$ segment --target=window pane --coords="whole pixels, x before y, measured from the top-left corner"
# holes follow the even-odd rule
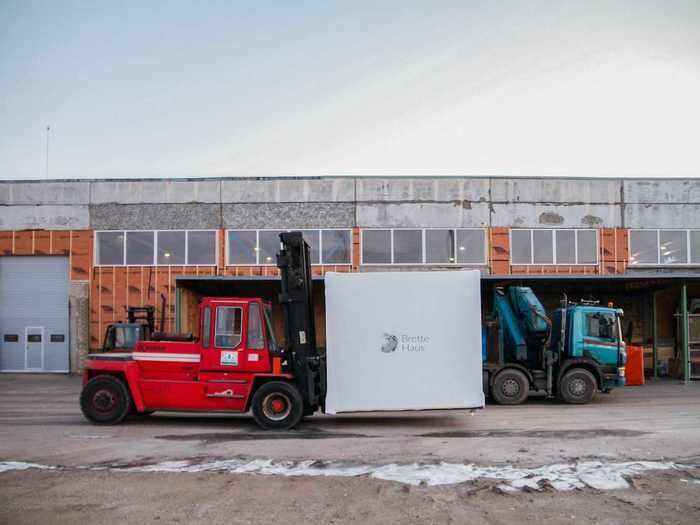
[[[576,256],[575,252],[576,248],[575,241],[576,243],[576,232],[568,230],[555,232],[556,238],[556,260],[557,264],[576,264]]]
[[[185,264],[185,245],[186,233],[183,231],[162,231],[157,233],[157,252],[158,264]]]
[[[394,230],[394,264],[407,264],[422,263],[422,230]]]
[[[630,265],[643,264],[658,264],[657,232],[653,230],[647,231],[636,231],[634,230],[629,232],[630,238]]]
[[[310,252],[311,264],[320,264],[319,237],[319,230],[302,230],[303,237],[305,241],[306,241],[310,248]]]
[[[208,348],[210,343],[210,336],[211,310],[208,306],[204,308],[202,327],[202,333],[201,335],[202,345],[204,348]]]
[[[232,230],[228,232],[228,263],[233,265],[244,264],[256,264],[256,231],[250,231]]]
[[[598,251],[597,242],[597,235],[595,230],[579,230],[577,233],[578,257],[578,264],[597,264],[597,255]]]
[[[660,233],[660,260],[662,264],[685,264],[688,262],[687,257],[687,231],[682,231],[662,230]]]
[[[700,264],[700,231],[690,231],[691,255],[691,263],[696,264]]]
[[[191,231],[187,232],[188,240],[187,264],[212,265],[216,264],[216,231]]]
[[[616,321],[614,317],[608,314],[595,313],[586,315],[586,335],[591,337],[604,338],[614,338],[614,326],[616,325]]]
[[[391,246],[391,230],[362,230],[362,262],[365,264],[388,264],[392,261],[390,252]]]
[[[215,346],[225,348],[234,348],[241,342],[241,330],[242,312],[241,308],[235,307],[217,307],[216,321],[215,326]]]
[[[351,248],[350,231],[346,230],[325,230],[321,232],[322,237],[323,255],[322,260],[323,264],[351,264]]]
[[[454,248],[455,244],[454,230],[425,230],[426,240],[426,263],[431,264],[450,264],[455,262]]]
[[[260,313],[260,307],[258,303],[250,303],[248,313],[248,322],[247,345],[248,349],[258,350],[264,348],[263,330],[262,321]]]
[[[532,253],[531,246],[530,230],[511,230],[511,247],[512,251],[511,256],[511,260],[513,264],[531,264]]]
[[[461,264],[484,264],[486,260],[485,247],[485,230],[457,230],[457,262]]]
[[[104,265],[120,265],[124,264],[124,236],[123,232],[97,232],[97,264]]]
[[[264,265],[276,264],[276,257],[280,249],[280,239],[279,235],[281,231],[274,230],[276,231],[259,231],[259,264]]]
[[[152,265],[154,262],[154,232],[126,232],[126,256],[127,264],[136,265]]]
[[[551,230],[533,230],[533,262],[536,264],[553,264],[553,247],[552,245],[553,239]]]

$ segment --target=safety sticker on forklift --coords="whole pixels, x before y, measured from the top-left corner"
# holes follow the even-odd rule
[[[238,352],[227,352],[221,352],[220,364],[225,365],[238,366]]]

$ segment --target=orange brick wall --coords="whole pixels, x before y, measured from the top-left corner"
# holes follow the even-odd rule
[[[69,257],[70,280],[85,281],[90,280],[93,255],[93,232],[89,230],[73,230],[57,231],[35,230],[24,230],[20,231],[0,231],[0,255],[11,256],[56,255]]]

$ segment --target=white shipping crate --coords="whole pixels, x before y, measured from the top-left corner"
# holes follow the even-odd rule
[[[446,409],[484,407],[482,384],[480,271],[432,271],[425,272],[326,273],[325,278],[326,310],[327,379],[326,413],[346,412]]]

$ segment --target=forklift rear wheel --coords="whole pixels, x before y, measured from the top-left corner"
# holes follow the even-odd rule
[[[585,404],[590,402],[593,398],[595,394],[597,385],[596,380],[592,373],[587,370],[580,368],[576,368],[566,372],[560,382],[559,387],[559,395],[560,399],[567,403],[574,404]]]
[[[85,417],[94,424],[103,425],[115,425],[120,423],[126,418],[130,411],[131,401],[129,390],[122,380],[112,375],[99,375],[90,380],[82,390],[80,398],[81,409]]]
[[[262,385],[255,394],[251,403],[253,416],[257,424],[264,429],[288,430],[292,428],[298,424],[302,418],[304,409],[302,396],[294,385],[278,381],[273,381]]]
[[[498,404],[507,405],[515,405],[523,403],[527,398],[529,391],[529,383],[528,379],[523,372],[513,369],[508,369],[500,372],[496,377],[493,383],[491,390],[492,397]]]

